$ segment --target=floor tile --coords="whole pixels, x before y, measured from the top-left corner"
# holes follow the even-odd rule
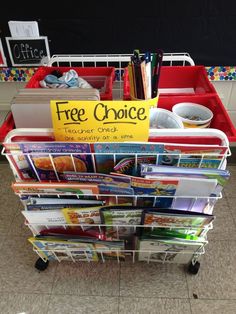
[[[220,217],[220,218],[216,216],[216,218],[213,223],[213,230],[209,230],[208,235],[208,239],[209,241],[214,240],[236,240],[236,227],[234,223],[232,215],[230,211],[226,212],[225,213],[225,217]]]
[[[228,314],[235,314],[236,312],[236,300],[201,300],[197,299],[199,300],[190,300],[192,312],[192,314],[206,313],[209,314],[223,314],[221,313]]]
[[[227,197],[227,201],[229,206],[230,211],[233,217],[235,226],[236,226],[236,197]],[[236,190],[236,185],[235,188]]]
[[[52,263],[49,265],[48,269],[43,272],[38,272],[34,267],[35,261],[38,259],[37,254],[32,251],[32,246],[30,245],[25,237],[19,237],[11,236],[7,237],[2,245],[0,259],[0,292],[31,293],[51,293],[54,277],[55,268],[56,264]]]
[[[227,216],[230,211],[228,203],[226,197],[223,195],[222,199],[219,199],[214,206],[213,213],[216,217],[217,218],[223,218]]]
[[[68,262],[61,262],[58,266],[53,287],[52,294],[64,294],[85,295],[90,296],[94,295],[101,296],[119,296],[119,270],[120,268],[116,261],[109,261],[105,263],[95,262],[82,262],[78,263]]]
[[[13,220],[13,216],[11,215],[7,215],[3,213],[1,213],[0,216],[0,235],[6,235],[9,231]]]
[[[8,314],[36,314],[47,313],[48,306],[50,295],[27,294],[13,294],[1,293],[0,298],[0,305],[1,313]]]
[[[138,263],[132,263],[126,262],[125,265],[121,264],[120,292],[120,296],[147,297],[157,297],[180,298],[184,298],[188,297],[188,293],[184,269],[183,265],[164,264],[152,263],[149,264],[140,262]]]
[[[236,173],[235,169],[232,173],[231,171],[231,176],[228,183],[226,185],[224,189],[224,192],[227,197],[235,197],[236,195]]]
[[[27,238],[33,235],[30,229],[24,224],[25,220],[25,219],[21,212],[19,211],[20,212],[16,213],[9,228],[8,235],[8,236],[12,235],[17,236],[24,236]]]
[[[235,270],[236,250],[236,241],[210,241],[206,248],[206,254],[202,257],[201,266],[198,275],[187,275],[187,279],[189,291],[190,298],[196,297],[206,299],[236,299],[236,274]]]
[[[187,314],[191,313],[190,307],[189,300],[179,299],[173,299],[141,298],[134,298],[126,297],[128,298],[121,297],[120,300],[119,309],[120,313],[125,314],[141,314],[145,313],[152,314],[176,314],[180,313],[183,314]]]
[[[71,295],[52,295],[49,306],[49,310],[47,314],[89,314],[93,313],[104,314],[118,314],[118,297],[104,297],[92,296],[88,297],[84,296],[82,297]]]

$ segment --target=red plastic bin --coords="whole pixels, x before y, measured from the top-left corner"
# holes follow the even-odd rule
[[[216,93],[216,91],[214,87],[208,78],[206,70],[204,66],[163,66],[161,69],[159,85],[159,89],[174,89],[172,88],[178,89],[189,88],[193,89],[193,92],[188,93],[181,91],[178,93],[170,93],[162,91],[160,95],[201,95],[205,94]],[[124,88],[123,100],[130,100],[130,92],[129,77],[127,67],[124,72],[124,78],[123,76],[124,84]]]
[[[190,102],[200,104],[208,108],[212,111],[214,115],[210,125],[210,128],[218,129],[224,132],[228,138],[230,142],[236,142],[236,130],[225,108],[218,95],[217,95],[187,96],[171,96],[173,97],[165,96],[160,96],[158,103],[158,108],[163,108],[172,111],[172,108],[175,104],[183,102]]]
[[[100,92],[100,96],[101,100],[112,100],[112,87],[115,76],[115,67],[39,67],[35,74],[32,77],[28,83],[27,82],[26,88],[40,88],[39,81],[43,80],[45,76],[51,73],[56,70],[61,72],[61,73],[69,71],[70,69],[74,69],[78,74],[80,76],[86,80],[92,87],[98,89]]]
[[[0,142],[3,142],[5,138],[9,131],[10,132],[13,128],[14,130],[15,126],[13,116],[11,112],[10,112],[3,124],[0,127]]]

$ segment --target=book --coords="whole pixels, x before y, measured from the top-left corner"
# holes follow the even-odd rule
[[[66,260],[70,260],[72,259],[82,261],[98,261],[98,257],[93,245],[89,243],[81,242],[73,242],[65,240],[59,240],[47,238],[43,239],[35,237],[32,237],[27,240],[33,245],[37,252],[43,259],[52,260],[60,260],[58,261]]]
[[[106,224],[105,230],[107,238],[116,239],[129,237],[135,233],[135,228],[129,225],[133,225],[135,226],[141,224],[141,220],[142,210],[136,207],[122,206],[116,207],[118,206],[111,206],[105,207],[100,208],[100,212],[102,224]]]
[[[177,263],[181,263],[186,264],[190,262],[194,254],[199,251],[200,252],[202,248],[207,242],[205,239],[199,240],[200,241],[177,238],[165,237],[158,237],[154,239],[144,238],[138,239],[137,248],[139,250],[138,255],[138,260],[141,261],[162,262]]]
[[[56,194],[56,195],[60,194],[67,195],[73,194],[80,195],[92,195],[97,194],[99,193],[98,186],[96,185],[89,184],[89,185],[62,183],[19,183],[17,182],[12,184],[12,187],[15,193],[24,194],[28,194],[32,195],[37,194],[46,194],[51,195]]]
[[[199,236],[204,233],[204,228],[208,225],[216,218],[212,215],[201,214],[194,212],[188,212],[176,210],[160,209],[151,208],[149,209],[145,209],[142,216],[142,225],[149,225],[156,228],[147,227],[143,229],[143,234],[148,235],[165,235],[168,233],[169,236],[174,234],[175,236],[179,234],[184,234],[193,235]]]
[[[159,164],[162,165],[176,166],[187,167],[199,167],[218,168],[221,163],[222,158],[227,154],[228,148],[227,146],[209,145],[199,145],[191,144],[187,145],[169,144],[164,144],[164,151],[162,158],[159,159]],[[164,153],[167,153],[166,156]]]
[[[113,186],[112,185],[119,187],[130,187],[130,178],[126,177],[120,177],[99,173],[89,173],[69,172],[64,172],[64,179],[67,181],[72,182],[70,181],[76,182],[89,184],[88,183],[107,185]]]
[[[31,170],[35,173],[37,178],[42,181],[42,180],[46,181],[50,180],[53,181],[64,180],[63,172],[68,171],[90,172],[94,171],[94,169],[91,155],[89,155],[91,152],[89,144],[67,143],[54,142],[50,143],[28,143],[20,144],[20,147],[23,153],[27,154],[26,159]]]
[[[131,156],[127,158],[122,158],[114,167],[114,171],[117,173],[135,176],[135,175],[139,175],[140,169],[140,164],[142,163],[155,164],[157,159],[157,157],[156,156],[152,156],[148,155],[150,156],[143,156],[133,157]]]
[[[135,157],[136,154],[145,155],[156,155],[163,152],[164,146],[163,144],[154,143],[130,142],[126,142],[124,143],[103,143],[93,144],[93,151],[95,152],[95,156],[96,166],[97,172],[105,173],[109,173],[114,171],[114,166],[120,161],[125,158]]]
[[[43,198],[29,197],[26,202],[25,204],[26,210],[30,211],[35,210],[44,210],[61,209],[71,207],[85,207],[98,206],[104,205],[104,203],[105,202],[96,200],[76,199],[47,198]]]
[[[203,168],[190,168],[170,166],[161,166],[155,165],[141,164],[141,175],[146,177],[148,178],[152,178],[164,176],[176,177],[191,178],[213,179],[217,179],[217,184],[216,189],[214,192],[217,196],[221,192],[223,188],[226,184],[230,176],[230,174],[228,170],[219,169]]]
[[[62,210],[62,214],[63,213],[67,223],[70,224],[100,224],[101,222],[100,213],[99,211],[100,207],[90,207],[86,208],[65,208]]]

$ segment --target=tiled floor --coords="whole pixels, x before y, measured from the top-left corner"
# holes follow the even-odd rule
[[[51,263],[46,271],[39,273],[34,267],[36,256],[27,240],[30,235],[29,231],[23,224],[23,220],[20,210],[21,206],[19,201],[10,188],[10,184],[13,179],[8,164],[0,164],[0,244],[1,248],[0,261],[0,313],[8,314],[39,314],[108,313],[136,313],[185,314],[190,313],[197,314],[201,312],[209,314],[236,314],[236,167],[229,167],[232,174],[230,182],[225,190],[223,199],[218,202],[215,208],[216,220],[214,224],[214,228],[209,237],[209,244],[206,249],[206,253],[202,259],[199,273],[195,276],[189,275],[181,265],[168,265],[135,263],[126,262],[119,265],[114,262],[93,264]]]

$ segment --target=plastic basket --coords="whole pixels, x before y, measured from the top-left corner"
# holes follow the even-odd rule
[[[215,95],[191,96],[174,96],[170,97],[168,96],[160,96],[159,98],[158,107],[166,109],[171,111],[173,106],[178,103],[184,102],[188,102],[197,103],[202,105],[208,108],[212,111],[214,115],[211,121],[210,128],[218,129],[224,132],[227,136],[230,142],[236,142],[236,130],[227,112],[218,95],[216,93]]]
[[[209,80],[207,74],[206,70],[204,66],[163,66],[161,70],[159,85],[159,90],[161,95],[196,95],[201,95],[205,94],[216,93],[216,91],[214,87]],[[124,78],[123,76],[124,84],[124,89],[123,100],[130,100],[130,89],[128,72],[127,67],[124,72]]]
[[[13,129],[15,128],[13,116],[11,112],[10,112],[6,119],[0,127],[0,142],[3,142],[4,140],[4,139],[8,133],[9,132]]]
[[[101,100],[112,100],[112,89],[113,83],[115,76],[115,67],[40,67],[32,77],[28,83],[27,82],[26,88],[40,88],[39,81],[43,80],[45,76],[51,73],[56,70],[61,72],[61,73],[69,71],[70,69],[74,69],[78,74],[80,76],[86,80],[92,87],[98,89],[100,92],[100,96]]]

